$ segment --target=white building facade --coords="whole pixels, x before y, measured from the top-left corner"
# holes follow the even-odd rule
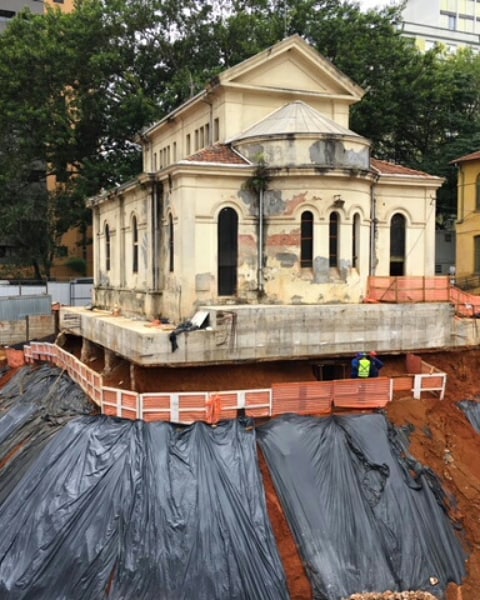
[[[360,303],[366,298],[369,275],[432,276],[435,271],[435,197],[441,178],[370,158],[370,142],[349,129],[349,107],[362,99],[363,91],[298,36],[292,36],[263,52],[220,74],[206,89],[142,133],[144,172],[134,181],[90,199],[94,220],[94,249],[95,305],[102,308],[120,307],[124,314],[182,322],[203,306],[243,304],[305,304]]]
[[[423,0],[407,0],[405,7],[402,12],[402,21],[401,28],[404,35],[415,38],[418,47],[422,50],[428,50],[436,44],[440,44],[446,47],[449,51],[454,52],[460,48],[469,47],[476,51],[480,51],[480,3],[474,0]]]

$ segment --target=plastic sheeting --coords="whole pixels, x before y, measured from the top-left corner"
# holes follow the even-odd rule
[[[0,506],[0,598],[11,600],[78,600],[106,598],[134,600],[232,600],[239,599],[285,600],[289,597],[284,573],[267,514],[264,491],[257,460],[255,431],[238,421],[229,422],[212,429],[201,422],[185,429],[166,424],[125,421],[101,417],[78,417],[57,428],[33,459],[31,452],[21,478],[9,480],[9,491]],[[13,405],[0,422],[0,437],[5,424],[4,440],[26,439],[21,432],[33,413],[30,405],[38,405],[56,394],[56,390],[39,384],[38,396],[35,383],[30,391],[30,402],[23,398],[18,407]],[[12,384],[6,391],[11,397],[23,386]],[[4,484],[4,471],[0,471],[0,489]],[[60,400],[68,405],[68,396]],[[14,460],[19,467],[20,455]]]
[[[323,600],[338,600],[359,592],[421,590],[442,596],[449,581],[461,582],[465,575],[465,554],[443,506],[441,489],[432,473],[408,458],[400,432],[397,436],[382,413],[319,419],[292,415],[273,420],[258,429],[257,435],[270,469],[288,520],[292,528],[314,589],[315,598]]]
[[[0,506],[37,458],[41,450],[66,422],[80,415],[91,414],[97,410],[91,401],[75,383],[61,370],[46,365],[39,368],[25,367],[0,390]]]
[[[459,403],[459,406],[465,414],[473,428],[480,434],[480,404],[478,401],[470,400],[466,400]]]

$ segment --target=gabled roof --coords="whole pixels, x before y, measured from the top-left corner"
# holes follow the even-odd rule
[[[214,78],[206,88],[179,106],[162,119],[144,130],[143,135],[147,136],[163,124],[181,114],[191,106],[201,101],[219,86],[248,89],[271,94],[276,91],[307,95],[320,98],[340,99],[348,104],[354,104],[360,100],[366,92],[337,68],[298,35],[295,34],[259,53],[224,71]],[[294,71],[295,77],[285,77],[287,63]]]
[[[253,86],[257,88],[291,90],[298,92],[306,92],[321,96],[328,96],[350,98],[351,103],[359,101],[366,92],[337,68],[328,60],[296,33],[263,51],[220,73],[217,79],[218,83],[226,87],[231,86]],[[295,67],[296,77],[291,80],[285,77],[285,66],[287,62]],[[269,83],[264,83],[267,78]]]
[[[266,117],[239,135],[228,141],[232,142],[241,140],[252,137],[260,137],[272,135],[299,134],[321,134],[346,135],[360,137],[355,133],[323,115],[312,107],[301,101],[297,101],[286,105],[276,110]]]
[[[471,161],[480,159],[480,151],[476,151],[476,152],[471,153],[458,158],[450,162],[450,164],[455,164],[457,163]]]
[[[195,162],[212,163],[234,165],[247,165],[252,164],[240,155],[240,154],[234,151],[230,146],[222,144],[216,144],[206,148],[186,158],[182,162]]]

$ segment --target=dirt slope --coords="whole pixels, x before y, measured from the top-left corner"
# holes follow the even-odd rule
[[[462,400],[473,400],[480,395],[480,349],[422,355],[425,361],[447,372],[447,390],[445,400],[439,401],[434,399],[414,400],[410,397],[395,399],[388,408],[388,414],[393,423],[400,425],[412,424],[415,428],[411,438],[411,452],[419,461],[433,469],[441,479],[445,490],[455,498],[457,504],[451,506],[451,514],[463,528],[466,546],[470,556],[468,564],[468,577],[460,591],[449,589],[449,599],[476,600],[480,599],[480,436],[472,427],[463,412],[457,405]]]
[[[468,577],[459,590],[453,583],[448,588],[448,600],[480,600],[480,434],[476,433],[461,410],[457,406],[458,402],[480,396],[480,350],[468,350],[460,352],[428,353],[421,356],[429,363],[447,372],[447,392],[444,400],[431,399],[415,400],[410,396],[397,397],[389,406],[387,412],[391,421],[398,426],[412,425],[413,429],[411,436],[411,452],[420,462],[434,470],[441,479],[444,488],[455,500],[450,509],[451,515],[462,529],[465,546],[469,554]],[[267,493],[268,506],[287,573],[292,600],[311,600],[312,594],[304,569],[272,485],[266,466],[262,464]],[[351,598],[370,600],[426,600],[433,597],[429,593],[391,594],[379,594],[356,595]],[[402,357],[387,357],[383,375],[389,376],[404,372]]]
[[[459,401],[480,398],[480,349],[422,354],[423,359],[447,373],[447,393],[443,401],[434,398],[415,400],[409,395],[398,397],[388,406],[387,413],[393,423],[400,426],[412,425],[410,452],[415,458],[433,470],[441,479],[445,490],[455,499],[450,508],[451,515],[462,529],[466,549],[469,554],[467,579],[459,590],[453,583],[448,589],[448,600],[480,600],[480,438],[457,405]],[[298,361],[275,365],[238,365],[230,368],[220,367],[205,369],[166,370],[162,372],[136,373],[136,385],[143,391],[160,385],[172,392],[174,387],[180,389],[235,389],[244,388],[246,380],[250,388],[261,387],[279,381],[314,379],[310,364]],[[312,590],[262,456],[260,462],[264,477],[269,511],[287,574],[292,600],[312,600]],[[410,594],[356,595],[355,600],[362,598],[370,600],[426,600],[432,596],[425,593]],[[405,358],[400,356],[389,356],[385,358],[384,377],[405,373]],[[129,387],[129,371],[125,363],[109,375],[108,383],[117,387]],[[229,387],[224,387],[226,374]]]

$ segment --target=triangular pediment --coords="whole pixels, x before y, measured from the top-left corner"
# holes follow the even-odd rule
[[[277,90],[283,93],[288,90],[322,96],[351,98],[352,103],[362,99],[364,91],[329,61],[309,45],[300,36],[296,35],[290,37],[262,52],[223,72],[219,78],[220,85],[229,86],[263,89],[273,92]]]

